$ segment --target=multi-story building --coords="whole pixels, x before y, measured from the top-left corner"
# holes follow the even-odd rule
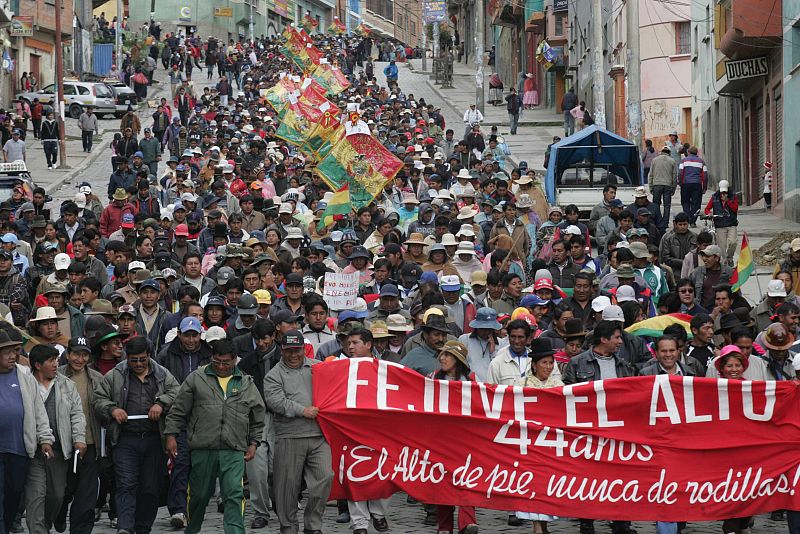
[[[800,221],[800,123],[791,110],[799,109],[800,103],[800,24],[800,0],[783,0],[783,29],[783,39],[782,44],[783,58],[782,71],[783,79],[782,98],[780,124],[775,127],[782,127],[780,151],[783,157],[783,161],[775,159],[773,169],[779,168],[783,183],[783,209],[785,218]]]
[[[53,83],[56,78],[56,53],[63,53],[65,73],[72,69],[71,45],[74,13],[73,0],[61,0],[61,35],[63,50],[56,50],[55,41],[56,17],[54,0],[15,0],[10,4],[15,16],[33,17],[32,35],[10,37],[11,46],[10,55],[14,63],[12,91],[19,91],[19,80],[23,72],[33,73],[36,77],[40,88]],[[7,99],[10,95],[7,91],[4,95]]]

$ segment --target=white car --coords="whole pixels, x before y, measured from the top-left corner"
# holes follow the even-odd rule
[[[84,82],[72,80],[64,80],[64,96],[67,115],[76,119],[80,116],[85,106],[91,105],[95,107],[95,112],[100,119],[105,114],[113,114],[117,111],[114,94],[110,88],[104,83]],[[49,103],[54,101],[56,88],[53,83],[35,92],[18,93],[16,98],[27,101],[30,105],[36,97],[43,103]]]

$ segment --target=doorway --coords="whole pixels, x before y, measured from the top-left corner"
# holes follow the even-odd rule
[[[29,61],[29,75],[35,76],[36,80],[38,80],[38,87],[42,87],[45,85],[43,81],[40,76],[40,56],[35,54],[30,54]]]

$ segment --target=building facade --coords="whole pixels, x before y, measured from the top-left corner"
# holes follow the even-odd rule
[[[783,35],[782,48],[783,56],[782,71],[783,77],[782,100],[786,101],[781,105],[782,147],[783,161],[776,161],[773,168],[778,167],[783,178],[783,211],[785,218],[800,222],[800,121],[796,120],[792,111],[800,108],[800,58],[800,0],[783,0]]]

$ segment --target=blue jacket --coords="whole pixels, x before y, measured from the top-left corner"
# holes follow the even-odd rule
[[[695,155],[689,155],[680,162],[678,174],[678,180],[681,185],[692,184],[700,184],[705,191],[707,180],[707,168],[703,159]]]

